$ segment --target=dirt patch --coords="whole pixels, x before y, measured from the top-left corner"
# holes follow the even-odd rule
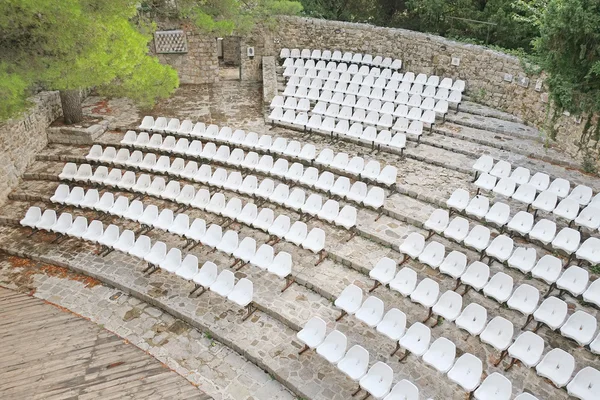
[[[31,294],[35,293],[35,288],[33,288],[33,279],[35,274],[43,274],[47,276],[70,280],[80,282],[85,286],[90,288],[102,284],[99,280],[83,275],[75,273],[66,268],[43,263],[25,258],[13,256],[0,255],[0,259],[4,259],[10,270],[10,281],[16,284],[22,289],[26,291],[31,291]]]

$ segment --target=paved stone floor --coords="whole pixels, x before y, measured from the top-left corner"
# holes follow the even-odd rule
[[[0,285],[32,296],[58,307],[44,306],[42,318],[39,309],[36,320],[45,324],[37,328],[44,332],[37,342],[41,347],[26,352],[19,357],[24,358],[26,354],[38,354],[38,366],[28,365],[30,369],[39,370],[40,365],[47,365],[50,361],[44,354],[44,347],[52,344],[57,338],[49,334],[48,326],[54,319],[61,320],[64,327],[59,336],[72,337],[75,346],[80,333],[90,337],[97,334],[102,345],[115,342],[115,334],[129,343],[129,347],[135,346],[157,359],[173,371],[161,372],[154,367],[148,371],[163,374],[153,378],[149,373],[147,378],[143,378],[143,372],[132,377],[147,387],[136,396],[134,387],[130,390],[125,382],[120,383],[121,390],[111,389],[111,396],[118,398],[160,398],[161,391],[154,388],[154,384],[162,382],[168,390],[164,398],[230,399],[234,400],[251,399],[294,399],[292,395],[266,373],[237,353],[184,322],[136,298],[116,289],[102,285],[100,281],[70,271],[64,268],[0,253]],[[25,399],[27,391],[23,385],[10,389],[0,383],[0,393],[4,399]],[[114,357],[102,361],[107,365],[129,361],[130,354],[119,349]],[[0,333],[4,347],[8,344],[14,359],[20,353],[18,344],[3,335],[4,329]],[[9,375],[19,371],[15,366],[0,370],[0,381],[8,384]],[[2,321],[19,326],[26,322],[14,315],[7,321],[3,316]],[[194,388],[195,396],[190,396],[190,391],[172,392],[173,388],[188,386]],[[38,390],[38,398],[50,399],[49,391]],[[52,354],[51,360],[55,365],[60,356],[70,355],[66,353]],[[88,382],[89,390],[83,385],[84,393],[95,393],[93,384]],[[0,300],[1,310],[17,310]],[[65,322],[60,308],[72,312]],[[178,377],[177,384],[166,385],[167,377],[170,383],[174,380],[171,375]],[[75,394],[76,386],[66,386],[67,392]],[[106,385],[107,376],[101,376],[104,380],[92,383]],[[73,364],[74,376],[79,372]],[[17,329],[22,334],[26,333],[24,329]],[[23,312],[26,307],[22,306],[18,309]],[[84,396],[68,398],[93,398]],[[203,395],[199,388],[210,395]],[[91,324],[78,316],[95,323]],[[85,381],[92,380],[91,374]],[[2,294],[8,291],[0,288]],[[71,336],[66,333],[77,332]],[[20,364],[21,369],[28,366]]]
[[[2,343],[0,354],[0,394],[3,399],[124,399],[185,399],[206,400],[212,398],[150,355],[145,353],[118,336],[60,306],[53,307],[56,303],[45,302],[33,297],[0,287],[0,339]],[[96,286],[99,282],[83,277],[78,277],[77,285],[65,285],[53,298],[64,300],[70,287]],[[2,263],[17,264],[21,266],[29,264],[28,260],[2,258]],[[57,276],[61,270],[47,265],[41,267]],[[28,288],[30,296],[37,288]]]
[[[368,349],[373,359],[388,362],[395,372],[395,381],[407,377],[420,388],[422,397],[441,400],[464,398],[465,392],[414,356],[401,363],[389,355],[394,345],[350,316],[334,323],[338,312],[331,302],[350,282],[367,289],[373,285],[367,274],[382,256],[402,259],[398,247],[410,232],[426,233],[421,227],[435,207],[444,207],[447,197],[457,188],[464,188],[475,194],[470,166],[482,152],[510,161],[516,166],[523,166],[600,189],[598,178],[580,173],[570,159],[554,149],[545,147],[531,128],[502,113],[472,104],[424,137],[420,145],[410,142],[404,156],[385,152],[373,152],[366,146],[316,135],[307,137],[295,130],[265,124],[261,85],[236,81],[227,81],[214,85],[180,87],[174,96],[151,111],[142,112],[123,100],[106,101],[93,97],[86,99],[86,112],[110,118],[113,129],[137,126],[144,114],[184,118],[276,135],[315,145],[318,151],[326,147],[398,166],[397,192],[386,199],[383,217],[376,221],[376,212],[359,208],[357,236],[348,241],[348,232],[318,220],[311,220],[308,225],[326,230],[327,260],[315,267],[313,254],[282,240],[275,249],[291,252],[294,262],[293,274],[297,283],[281,295],[282,280],[247,266],[236,274],[237,278],[248,277],[253,281],[258,311],[239,330],[242,311],[208,293],[198,299],[189,297],[190,284],[160,272],[146,278],[138,261],[116,252],[104,258],[98,257],[94,246],[70,240],[57,246],[50,244],[53,235],[38,234],[27,240],[25,230],[11,227],[32,203],[49,208],[48,200],[58,185],[58,175],[65,161],[82,163],[89,147],[53,145],[42,151],[0,213],[0,218],[7,226],[0,228],[0,247],[11,253],[23,255],[70,268],[112,285],[160,312],[180,319],[199,331],[208,332],[214,340],[237,357],[244,356],[249,364],[270,373],[281,393],[286,393],[284,386],[298,396],[313,399],[346,399],[356,387],[321,358],[309,352],[299,358],[296,353],[300,345],[294,334],[310,317],[317,315],[327,321],[329,329],[339,329],[347,335],[351,344],[357,343]],[[493,367],[499,352],[446,321],[433,330],[434,338],[445,336],[457,344],[458,354],[469,352],[483,360],[485,374],[503,371],[502,366]],[[513,383],[513,396],[528,390],[544,400],[565,399],[568,394],[536,375],[535,370],[518,365],[505,374]],[[549,348],[559,347],[570,351],[577,359],[576,371],[588,365],[600,368],[598,357],[552,331],[542,328],[539,332]],[[423,319],[428,310],[386,288],[378,288],[373,294],[383,300],[386,308],[397,307],[407,314],[409,324]],[[472,290],[464,298],[464,303],[477,302],[487,308],[489,317],[502,316],[515,323],[515,338],[526,317]],[[205,370],[197,370],[196,378],[212,397],[233,398],[227,386]],[[439,283],[442,291],[453,289],[455,282],[437,271],[411,260],[407,265],[416,270],[420,279],[430,277]],[[155,342],[164,332],[154,331],[154,337],[144,338],[145,331],[135,333],[134,343],[146,343],[158,353],[166,346],[177,355],[176,339]],[[502,271],[512,276],[516,285],[526,282],[545,292],[548,285],[493,262],[492,272]],[[211,260],[224,269],[232,262],[227,256],[198,247],[192,252],[202,260]],[[264,232],[233,223],[229,228],[238,231],[240,237],[253,236],[260,245],[269,239]],[[464,252],[472,262],[480,256],[459,243],[437,236],[431,239],[441,242],[447,249]],[[155,229],[148,236],[165,241],[171,246],[183,246],[181,238]],[[105,133],[97,143],[117,146],[123,135],[121,131]],[[570,310],[582,309],[598,317],[598,310],[567,296]],[[553,253],[551,248],[517,238],[517,244],[535,247],[539,256]],[[208,222],[220,222],[221,218],[199,210],[186,210],[190,217],[202,217]],[[137,231],[140,225],[120,218],[109,218],[104,221]],[[146,196],[144,203],[175,209],[174,203]],[[293,221],[301,219],[299,214],[267,202],[276,214],[287,213]],[[195,361],[170,356],[184,369],[193,370]],[[98,218],[99,213],[67,208],[74,214]],[[253,202],[251,198],[223,190],[226,199],[239,196],[244,202]],[[525,208],[520,204],[510,201],[512,214]],[[216,188],[193,183],[196,189],[205,188],[215,193]],[[472,226],[486,223],[468,218]],[[133,194],[114,192],[127,196],[132,201]],[[258,398],[253,388],[249,395]],[[315,190],[303,187],[310,194]]]

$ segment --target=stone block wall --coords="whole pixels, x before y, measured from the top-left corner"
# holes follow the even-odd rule
[[[157,54],[160,61],[171,66],[177,70],[180,82],[183,84],[194,84],[213,83],[219,81],[219,62],[218,58],[216,38],[209,37],[189,29],[183,28],[186,34],[188,52],[181,54]],[[151,44],[152,50],[154,53],[154,44]]]
[[[277,92],[276,57],[272,56],[263,56],[262,59],[263,92],[263,104],[269,104],[272,100],[277,94]]]
[[[45,147],[48,143],[46,129],[53,121],[62,115],[60,99],[58,92],[42,92],[32,98],[33,107],[20,118],[9,120],[4,123],[0,124],[0,169],[0,204],[4,203],[9,193],[18,183],[19,178],[34,159],[36,153]]]

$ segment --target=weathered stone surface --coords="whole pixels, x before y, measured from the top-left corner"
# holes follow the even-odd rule
[[[21,175],[34,158],[36,153],[47,145],[46,129],[62,112],[60,100],[58,92],[43,92],[30,99],[33,103],[33,107],[22,116],[18,118],[12,119],[0,124],[0,167],[0,204],[5,200],[10,190],[16,186]]]

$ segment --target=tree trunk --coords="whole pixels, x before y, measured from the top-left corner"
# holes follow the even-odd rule
[[[68,125],[72,124],[77,123],[83,120],[83,115],[82,108],[80,90],[62,90],[58,93],[60,94],[64,120],[64,123]]]

